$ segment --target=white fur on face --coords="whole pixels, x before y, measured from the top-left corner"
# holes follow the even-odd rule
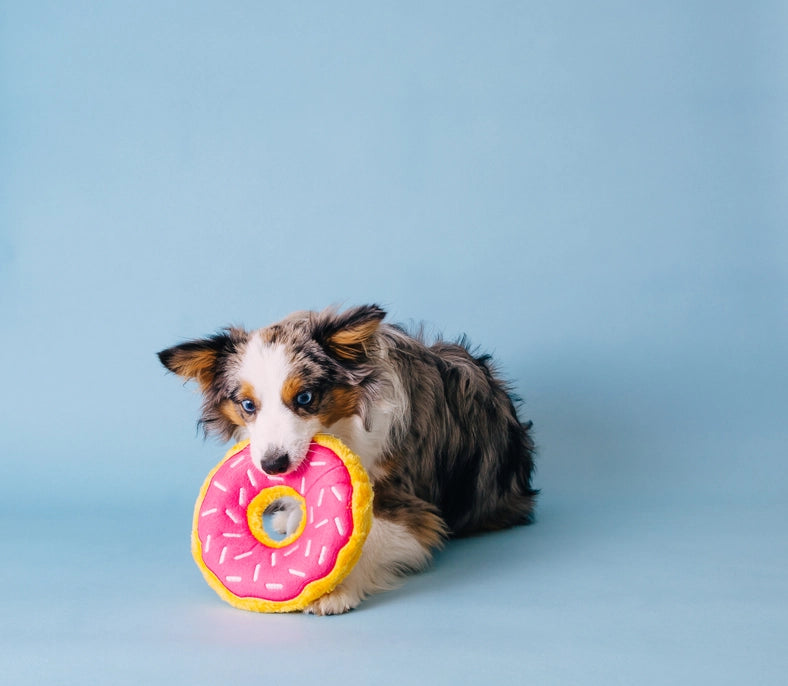
[[[290,455],[290,470],[295,469],[305,457],[312,437],[323,428],[318,418],[301,418],[282,402],[283,385],[291,373],[291,360],[284,345],[265,344],[258,335],[254,336],[247,347],[239,372],[240,379],[253,387],[259,407],[257,414],[247,425],[253,462],[260,468],[264,457],[270,450]]]

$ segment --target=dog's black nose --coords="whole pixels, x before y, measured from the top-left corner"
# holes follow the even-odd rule
[[[288,453],[283,453],[276,451],[268,451],[263,457],[261,465],[264,472],[275,475],[285,472],[288,469],[290,462]]]

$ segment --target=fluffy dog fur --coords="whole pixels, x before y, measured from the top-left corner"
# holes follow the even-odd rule
[[[251,332],[232,327],[205,339],[190,341],[162,351],[158,357],[170,371],[199,383],[203,396],[201,422],[206,432],[227,439],[250,438],[253,460],[269,474],[295,470],[305,456],[311,437],[320,431],[334,434],[358,454],[370,475],[374,491],[374,523],[358,564],[339,587],[313,604],[308,611],[318,614],[337,614],[353,608],[368,594],[394,587],[402,575],[426,567],[433,551],[448,538],[531,522],[536,492],[531,487],[533,444],[529,435],[530,423],[520,423],[511,394],[491,366],[489,355],[473,356],[464,340],[457,344],[440,341],[430,345],[397,326],[381,323],[386,313],[373,304],[344,311],[299,312],[274,325]]]

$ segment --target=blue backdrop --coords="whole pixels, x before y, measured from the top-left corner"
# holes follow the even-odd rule
[[[376,676],[437,683],[497,673],[501,683],[586,681],[644,683],[713,676],[719,684],[757,673],[760,683],[776,683],[788,666],[773,640],[788,629],[786,565],[788,365],[788,13],[783,3],[568,2],[380,3],[0,3],[0,295],[3,371],[0,399],[0,515],[11,553],[0,566],[5,589],[20,589],[0,617],[0,654],[17,683],[39,683],[57,673],[70,684],[173,680],[214,681],[229,661],[239,677],[259,671],[254,648],[232,656],[220,637],[280,636],[305,681],[318,660],[302,643],[325,643],[326,657],[362,635],[370,644],[335,667],[353,684]],[[451,545],[430,573],[330,625],[299,617],[256,617],[223,608],[192,570],[187,548],[191,502],[224,447],[196,438],[198,397],[157,365],[156,350],[231,323],[260,327],[296,309],[366,302],[384,304],[394,321],[420,323],[451,338],[463,334],[494,355],[525,401],[540,448],[537,486],[543,489],[540,523],[531,528]],[[472,591],[501,545],[511,551],[495,570],[495,595]],[[117,581],[98,592],[87,580],[105,572]],[[211,662],[201,645],[224,655]],[[107,616],[127,600],[135,608]]]

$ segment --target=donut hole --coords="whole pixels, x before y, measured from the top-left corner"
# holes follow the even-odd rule
[[[306,524],[306,503],[304,498],[297,490],[285,485],[278,485],[264,489],[254,497],[247,507],[247,522],[250,533],[260,542],[267,547],[280,548],[290,545],[302,534]]]
[[[264,510],[262,520],[262,528],[271,539],[278,542],[282,542],[294,536],[299,530],[303,514],[302,502],[291,496],[283,496],[275,500]]]

